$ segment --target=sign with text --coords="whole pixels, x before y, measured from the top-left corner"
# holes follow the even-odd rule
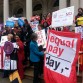
[[[45,47],[46,49],[46,40],[45,29],[35,32],[38,34],[38,41],[37,39],[38,46],[42,45],[44,49]]]
[[[71,75],[72,69],[72,65],[75,64],[77,64],[73,62],[78,60],[76,59],[77,55],[77,54],[80,48],[78,44],[80,44],[80,34],[77,34],[69,32],[65,33],[67,32],[57,32],[53,30],[49,31],[47,43],[47,50],[46,48],[47,53],[45,57],[45,72],[43,72],[47,75],[46,73],[47,71],[50,72],[50,73],[52,77],[52,78],[56,79],[57,81],[56,76],[58,77],[60,76],[65,79],[67,78],[68,79]],[[71,81],[69,82],[68,82],[69,80],[66,81],[66,80],[62,82],[60,82],[60,79],[59,82],[56,83],[72,83]],[[49,80],[53,81],[51,79],[51,77],[50,78]],[[45,83],[51,83],[49,82],[51,81],[47,82]],[[47,77],[45,76],[46,78],[45,79],[47,80]],[[56,75],[59,74],[58,76]],[[54,81],[53,83],[55,83]]]
[[[39,21],[34,21],[32,22],[31,23],[31,27],[34,32],[38,31],[38,29]]]
[[[1,36],[1,41],[0,46],[4,46],[5,42],[8,41],[7,36]]]
[[[73,24],[74,12],[74,6],[66,8],[53,12],[52,15],[52,27],[59,27],[64,26],[68,26]]]

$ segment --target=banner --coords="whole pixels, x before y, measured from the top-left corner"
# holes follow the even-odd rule
[[[81,38],[83,38],[83,27],[79,26],[80,27],[75,27],[75,33],[80,33],[81,34]]]
[[[44,75],[45,83],[52,83],[50,82],[55,83],[76,83],[76,68],[75,70],[77,59],[78,61],[78,54],[80,47],[80,34],[76,34],[71,32],[57,32],[53,30],[51,30],[47,33],[49,33],[48,35],[47,46],[47,50],[46,48],[47,53],[45,57],[45,62],[44,71]]]
[[[11,60],[7,58],[4,60],[4,68],[2,69],[7,70],[16,70],[17,68],[17,61],[15,60]]]
[[[45,29],[35,32],[38,34],[38,41],[37,39],[38,46],[42,45],[44,49],[45,47],[46,49],[46,40]]]
[[[57,27],[64,26],[68,26],[73,24],[74,12],[74,6],[66,8],[53,12],[52,15],[52,27]]]

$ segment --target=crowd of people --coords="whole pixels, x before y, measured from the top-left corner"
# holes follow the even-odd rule
[[[18,25],[20,24],[16,23],[15,24],[13,28],[5,26],[5,28],[4,29],[0,31],[0,40],[2,35],[3,36],[7,35],[8,37],[8,41],[13,42],[11,43],[16,42],[19,47],[19,49],[14,49],[12,53],[9,55],[6,56],[11,59],[12,59],[14,56],[16,61],[17,59],[17,69],[19,73],[21,79],[25,78],[24,77],[24,69],[26,64],[27,66],[27,60],[29,60],[29,66],[35,65],[34,66],[34,76],[33,83],[38,83],[38,75],[41,74],[42,70],[41,69],[41,64],[42,66],[43,64],[43,60],[44,56],[46,53],[45,49],[42,48],[42,46],[38,47],[38,45],[36,41],[37,41],[38,35],[35,33],[33,31],[30,25],[27,20],[28,19],[24,19],[24,25],[22,27]],[[39,30],[44,29],[45,29],[46,35],[47,33],[47,28],[48,30],[47,26],[48,27],[51,25],[52,17],[50,13],[49,12],[47,16],[45,15],[43,15],[42,20],[40,20],[40,16],[36,16],[36,18],[32,18],[31,21],[38,20],[39,22],[38,28]],[[76,26],[82,26],[83,22],[83,9],[81,8],[79,8],[78,11],[78,13],[75,18],[75,22]],[[6,70],[4,70],[4,74],[3,77],[7,77],[10,73],[10,70],[9,72]],[[81,44],[81,51],[83,51],[83,38]],[[59,28],[56,28],[56,30],[61,31],[61,30],[60,26]],[[64,30],[62,31],[65,31],[65,28],[67,32],[68,30],[69,29],[64,27]],[[81,64],[82,67],[81,67],[83,71],[83,64]],[[41,63],[41,58],[42,59],[42,65]],[[43,70],[43,65],[42,67]],[[82,18],[79,18],[80,17]]]
[[[80,27],[83,28],[83,8],[79,8],[78,10],[78,14],[76,16],[75,21],[76,27],[82,26]],[[80,53],[80,61],[79,59],[80,63],[80,70],[83,71],[83,38],[81,38],[81,46],[80,51],[82,51],[82,53]]]
[[[21,79],[25,78],[24,77],[24,68],[26,64],[27,66],[27,60],[30,55],[29,45],[31,40],[30,41],[30,37],[33,32],[29,24],[28,23],[28,22],[25,18],[24,23],[25,21],[24,26],[25,27],[20,27],[20,26],[16,24],[13,29],[10,27],[5,27],[5,30],[2,31],[0,35],[0,37],[3,36],[7,36],[8,40],[8,41],[13,43],[16,42],[16,43],[19,47],[19,49],[14,49],[12,53],[10,55],[6,55],[6,57],[11,59],[12,61],[13,57],[15,61],[16,59],[17,63],[17,68]],[[4,70],[4,73],[3,77],[4,77],[8,76],[11,72],[11,71]]]
[[[19,48],[18,49],[14,48],[13,52],[10,54],[5,54],[6,58],[10,59],[11,60],[16,60],[17,62],[17,68],[20,78],[23,79],[24,77],[24,70],[26,69],[26,65],[30,65],[28,67],[34,66],[34,76],[33,83],[38,83],[38,76],[42,74],[43,73],[44,57],[44,56],[46,53],[45,49],[42,48],[42,46],[38,46],[37,42],[35,41],[38,39],[38,35],[35,33],[33,31],[31,27],[30,23],[28,23],[27,19],[24,19],[24,24],[25,25],[21,26],[16,22],[15,21],[14,27],[9,27],[5,25],[5,28],[2,28],[0,32],[0,41],[2,36],[7,36],[8,42],[15,43],[17,44]],[[46,34],[47,32],[47,27],[51,25],[51,15],[50,13],[46,16],[44,15],[42,19],[43,20],[40,20],[40,16],[38,16],[38,18],[31,19],[31,22],[35,20],[38,20],[39,22],[38,29],[40,30],[45,29]],[[8,70],[3,70],[3,77],[7,77],[15,70],[11,70],[12,69]],[[29,63],[26,62],[30,61],[29,62]]]

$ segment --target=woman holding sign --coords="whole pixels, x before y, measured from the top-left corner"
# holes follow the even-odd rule
[[[37,41],[38,37],[36,33],[33,33],[31,37],[30,48],[30,60],[33,62],[34,66],[34,74],[33,83],[39,83],[38,78],[38,76],[40,72],[39,73],[40,69],[40,63],[39,65],[40,61],[40,56],[45,56],[43,55],[47,52],[39,52],[38,45],[36,41]]]
[[[83,9],[81,8],[78,9],[78,14],[76,16],[75,20],[76,26],[80,26],[83,25]]]
[[[14,72],[12,71],[17,69],[12,69],[12,66],[14,67],[15,65],[14,66],[9,64],[11,63],[12,65],[11,61],[12,60],[17,60],[17,54],[12,43],[13,41],[12,42],[13,36],[12,34],[8,34],[7,39],[9,40],[5,42],[4,47],[5,56],[4,65],[4,76],[2,77],[6,77],[12,72]]]

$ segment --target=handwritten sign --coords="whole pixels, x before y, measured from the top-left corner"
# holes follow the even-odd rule
[[[38,29],[39,21],[34,21],[32,22],[31,23],[31,27],[34,32],[38,31]]]
[[[38,41],[37,39],[38,46],[42,45],[44,49],[45,47],[46,49],[46,39],[45,30],[44,29],[36,32],[38,35]]]
[[[73,24],[74,12],[74,6],[66,8],[53,12],[52,15],[52,27],[57,27],[64,26],[68,26]]]

